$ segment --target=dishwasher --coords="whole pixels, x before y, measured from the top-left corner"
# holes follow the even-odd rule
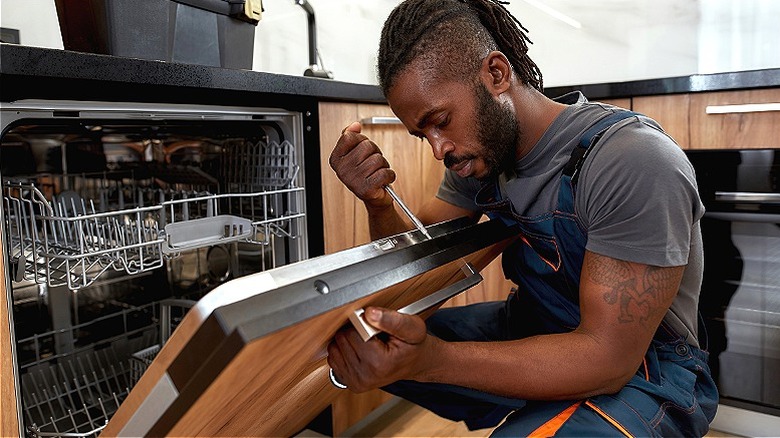
[[[5,275],[10,278],[16,373],[18,377],[20,417],[27,436],[96,436],[101,432],[188,310],[209,291],[230,280],[308,259],[306,197],[302,113],[272,108],[109,102],[23,100],[0,104],[0,156],[2,184],[2,235],[8,262]]]

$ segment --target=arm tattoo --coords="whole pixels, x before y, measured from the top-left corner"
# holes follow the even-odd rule
[[[676,275],[673,270],[651,266],[647,266],[644,272],[640,283],[638,274],[633,271],[629,263],[592,253],[586,270],[591,281],[608,289],[602,296],[605,302],[611,305],[619,302],[620,312],[618,319],[621,323],[629,323],[638,319],[641,323],[645,323],[649,317],[658,312],[665,311],[665,303],[669,297],[677,292],[675,287]]]

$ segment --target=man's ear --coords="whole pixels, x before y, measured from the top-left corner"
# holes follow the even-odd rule
[[[480,72],[480,76],[488,90],[496,96],[503,93],[509,89],[511,82],[513,72],[511,64],[503,53],[499,51],[491,51],[483,60]]]

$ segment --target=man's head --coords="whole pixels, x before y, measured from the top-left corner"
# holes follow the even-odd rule
[[[386,94],[399,73],[413,63],[418,67],[429,69],[429,73],[439,79],[470,79],[478,70],[484,57],[490,52],[496,50],[503,53],[522,82],[541,91],[543,87],[541,71],[527,55],[529,39],[526,34],[527,30],[496,0],[406,0],[393,10],[384,25],[381,36],[377,65],[380,85]]]
[[[513,169],[518,153],[519,139],[522,134],[518,125],[511,88],[517,87],[541,90],[542,80],[539,70],[527,55],[525,29],[496,0],[406,0],[393,11],[384,26],[379,50],[378,69],[380,83],[392,108],[413,135],[425,137],[431,145],[436,158],[442,160],[447,167],[461,175],[486,179]]]

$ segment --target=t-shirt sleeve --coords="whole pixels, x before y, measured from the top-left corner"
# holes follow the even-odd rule
[[[475,204],[475,197],[481,186],[479,182],[473,178],[462,178],[454,172],[445,168],[445,173],[436,195],[441,200],[462,208],[473,211],[480,211],[479,207]]]
[[[698,194],[693,167],[680,147],[650,120],[635,119],[609,130],[594,147],[583,165],[577,186],[575,206],[588,234],[586,248],[593,252],[623,260],[659,266],[680,266],[688,263],[692,230],[705,211]]]

